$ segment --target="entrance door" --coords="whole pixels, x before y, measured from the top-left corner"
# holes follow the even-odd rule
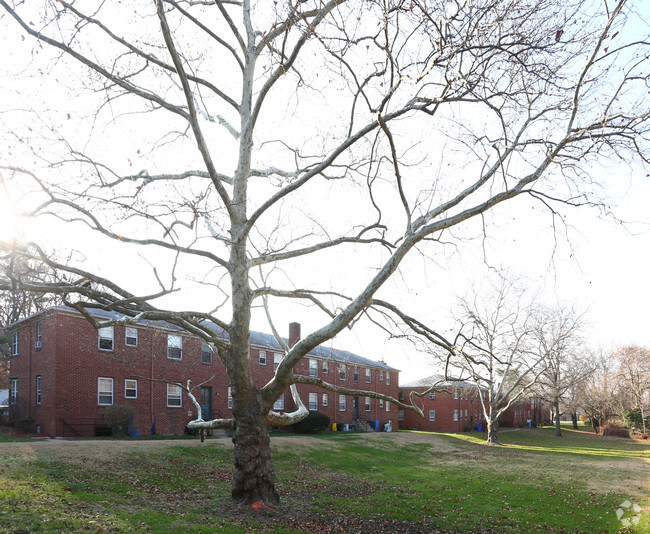
[[[200,400],[202,415],[203,420],[212,420],[212,387],[201,387],[200,394]]]
[[[354,397],[354,418],[357,419],[358,419],[359,415],[359,397]]]

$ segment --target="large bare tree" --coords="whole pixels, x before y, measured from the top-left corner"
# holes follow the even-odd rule
[[[618,365],[618,377],[623,396],[627,398],[628,405],[633,409],[639,411],[641,418],[641,428],[644,434],[646,433],[646,419],[648,416],[648,410],[650,406],[650,352],[647,348],[636,346],[628,346],[619,349],[612,355]]]
[[[3,37],[14,58],[5,63],[0,163],[3,179],[26,216],[68,222],[69,233],[86,227],[98,235],[91,245],[78,236],[74,246],[91,251],[58,263],[42,243],[4,244],[10,255],[44,262],[55,276],[55,283],[31,283],[7,269],[0,286],[59,293],[82,314],[92,306],[122,312],[126,322],[147,318],[171,321],[210,344],[224,363],[232,385],[233,419],[193,423],[197,426],[234,428],[233,498],[244,501],[279,501],[266,426],[292,423],[307,414],[302,404],[295,414],[274,414],[272,404],[290,386],[314,380],[293,374],[293,368],[310,349],[329,340],[377,306],[392,315],[391,305],[374,299],[413,248],[433,255],[437,245],[493,229],[499,221],[498,205],[524,195],[556,212],[564,204],[599,204],[597,164],[604,161],[643,162],[648,125],[647,42],[640,38],[634,3],[573,0],[472,0],[462,2],[306,0],[267,2],[244,0],[142,0],[129,3],[1,0]],[[273,379],[260,388],[253,381],[248,359],[251,315],[256,306],[266,306],[271,318],[279,300],[308,303],[322,312],[321,326],[287,349]],[[126,263],[139,252],[152,266],[146,277],[136,275],[143,262],[131,264],[126,274],[108,260],[116,253]],[[170,297],[193,303],[192,282],[201,287],[203,305],[177,304]],[[205,323],[212,322],[228,332],[227,343]]]

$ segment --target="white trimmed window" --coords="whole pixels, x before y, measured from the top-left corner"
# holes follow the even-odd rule
[[[314,377],[318,376],[318,360],[314,359],[309,359],[309,376],[314,376]]]
[[[347,370],[345,365],[340,365],[339,368],[339,379],[342,380],[346,380],[347,374]]]
[[[357,366],[355,366],[354,369],[354,382],[358,382],[359,380],[359,370]]]
[[[19,339],[18,332],[14,332],[12,336],[12,356],[14,356],[18,355],[19,351]]]
[[[328,405],[328,395],[327,393],[323,393],[322,396],[322,405],[323,407],[327,407]]]
[[[382,368],[380,371],[380,381],[383,381],[384,379],[384,372]]]
[[[371,370],[370,368],[366,368],[365,371],[365,382],[367,383],[371,383]]]
[[[453,413],[453,421],[457,422],[458,420],[458,411],[456,408]]]
[[[201,362],[204,364],[212,364],[212,350],[208,344],[204,343],[202,343],[202,349]]]
[[[318,409],[318,394],[316,393],[309,393],[309,410],[310,410],[314,411]]]
[[[112,325],[108,327],[99,328],[98,333],[98,346],[99,350],[113,351],[114,342],[114,329]]]
[[[276,371],[281,362],[283,358],[283,354],[279,353],[274,353],[274,371]]]
[[[383,399],[379,399],[379,407],[382,408],[384,407],[384,401]]]
[[[346,396],[344,395],[339,395],[339,411],[346,411]]]
[[[328,361],[326,360],[325,359],[322,363],[322,373],[324,374],[328,374]]]
[[[467,422],[468,418],[468,411],[469,410],[465,409],[465,419]]]
[[[266,351],[259,350],[259,364],[262,365],[266,366],[267,364],[267,355]]]
[[[113,405],[113,378],[98,377],[98,405]]]
[[[454,398],[456,401],[459,397],[459,392],[458,388],[455,388],[454,391]]]
[[[167,407],[182,407],[182,390],[180,385],[176,384],[171,384],[167,383]]]
[[[365,411],[369,412],[370,410],[371,412],[371,398],[366,396],[365,399]]]
[[[134,399],[137,398],[137,392],[138,388],[136,379],[125,379],[125,398],[130,398]]]
[[[39,322],[37,324],[37,328],[35,346],[38,349],[42,347],[42,324],[43,323]]]
[[[284,393],[282,393],[280,397],[276,400],[273,406],[273,410],[277,411],[284,410]]]
[[[388,371],[386,371],[386,385],[390,385],[390,372]]]
[[[229,388],[228,386],[228,391],[227,395],[228,401],[228,408],[232,410],[233,404],[232,391],[230,386]]]
[[[429,399],[431,400],[435,400],[436,393],[433,390],[429,392]]]
[[[17,400],[18,386],[18,380],[19,379],[15,378],[10,380],[10,403],[12,404],[16,404]]]
[[[125,327],[125,345],[130,346],[138,346],[138,329],[134,327]]]
[[[178,335],[168,334],[167,338],[168,346],[168,351],[167,355],[168,359],[182,360],[182,336]]]
[[[398,421],[404,421],[404,417],[405,417],[403,409],[399,409],[398,412]]]
[[[390,409],[391,405],[390,401],[386,401],[386,412],[390,412]]]
[[[36,404],[39,405],[41,404],[41,376],[39,375],[40,376],[36,376]]]
[[[474,416],[474,420],[477,420],[478,418],[478,411],[479,410],[475,409]]]
[[[436,419],[436,411],[434,410],[429,410],[429,421],[434,422]]]

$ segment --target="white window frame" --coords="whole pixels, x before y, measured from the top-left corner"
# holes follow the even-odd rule
[[[15,356],[19,354],[19,337],[18,332],[14,332],[12,336],[12,356]]]
[[[384,401],[383,399],[379,399],[379,406],[380,408],[384,408]]]
[[[97,382],[97,386],[98,396],[97,398],[99,406],[108,406],[113,405],[114,401],[114,379],[109,377],[98,377]],[[109,394],[107,389],[102,389],[102,381],[106,381],[105,385],[110,384],[110,402],[102,401],[101,397],[107,397]]]
[[[42,383],[41,376],[41,375],[37,375],[36,378],[36,405],[41,405],[42,396],[41,381]]]
[[[322,396],[322,401],[321,403],[323,407],[327,407],[328,405],[328,395],[327,393],[323,393]]]
[[[322,363],[322,373],[324,374],[328,374],[328,362],[327,360],[323,360]]]
[[[267,365],[267,352],[263,350],[260,350],[259,352],[259,356],[258,361],[259,359],[259,364],[265,366]]]
[[[370,368],[366,368],[365,371],[365,382],[368,383],[372,383],[372,372]]]
[[[283,411],[284,409],[284,393],[282,393],[280,397],[276,400],[273,406],[273,410],[276,411]]]
[[[382,369],[380,369],[380,381],[383,381],[384,379],[384,370]]]
[[[175,334],[167,334],[167,358],[174,360],[182,360],[183,344],[183,337],[179,335]],[[178,353],[178,357],[171,355],[170,350],[174,351],[175,349],[179,351]]]
[[[398,412],[398,421],[404,421],[405,416],[405,412],[404,409],[399,409]]]
[[[347,380],[347,369],[345,364],[341,364],[339,367],[339,380],[343,381]]]
[[[371,398],[367,396],[365,398],[365,410],[366,412],[370,412],[371,410]]]
[[[465,409],[465,419],[467,422],[468,418],[468,409]]]
[[[317,377],[318,375],[318,360],[311,358],[309,360],[309,376],[312,376]]]
[[[228,387],[227,396],[228,408],[232,410],[233,406],[233,403],[232,390],[230,386]]]
[[[40,321],[37,323],[36,342],[36,348],[40,348],[42,345],[42,324]]]
[[[202,364],[211,365],[213,362],[213,352],[211,348],[207,343],[203,342],[202,341],[201,350],[201,362]],[[209,354],[209,358],[205,358],[205,354]]]
[[[138,345],[138,329],[134,327],[126,327],[125,330],[125,344],[126,346],[137,347]],[[129,340],[134,338],[135,342],[136,343],[130,343]]]
[[[10,380],[10,404],[16,404],[17,402],[18,384],[18,378],[14,378]]]
[[[283,359],[284,354],[275,352],[273,353],[274,357],[274,363],[273,368],[274,372],[275,372]]]
[[[458,422],[458,409],[454,409],[453,414],[453,420],[454,422]]]
[[[103,327],[98,329],[98,349],[101,351],[114,351],[114,327],[112,326],[107,327]],[[110,339],[110,348],[102,347],[102,341],[106,341]],[[110,332],[110,337],[108,336]]]
[[[436,410],[434,409],[430,410],[429,411],[429,421],[431,422],[435,422],[436,418]]]
[[[433,390],[429,392],[429,400],[435,400],[436,394],[435,390]]]
[[[138,397],[138,386],[137,379],[125,379],[124,388],[124,397],[130,399],[137,399]],[[127,392],[130,391],[135,391],[135,395],[128,395]],[[129,383],[131,383],[131,387],[127,387]]]
[[[391,405],[390,401],[386,401],[386,412],[390,412],[390,409]]]
[[[359,382],[359,370],[358,366],[355,365],[354,367],[353,380],[355,382]]]
[[[339,395],[339,411],[341,412],[345,412],[346,410],[346,396],[344,395]]]
[[[387,386],[390,385],[390,372],[388,371],[386,371],[386,384]]]
[[[180,385],[172,383],[167,383],[167,407],[174,408],[182,408],[182,389]]]
[[[309,395],[309,410],[316,411],[318,408],[318,394],[315,392],[310,392]]]
[[[459,396],[459,392],[458,388],[454,388],[454,400],[458,400]]]
[[[478,411],[476,408],[474,414],[474,419],[475,421],[478,420]]]

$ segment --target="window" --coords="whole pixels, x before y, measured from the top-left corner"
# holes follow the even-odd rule
[[[391,404],[390,401],[386,401],[386,412],[390,412],[390,408]]]
[[[398,400],[403,401],[404,399],[404,391],[400,389],[398,392]]]
[[[232,391],[230,386],[229,388],[228,386],[228,408],[232,410],[233,404]]]
[[[316,393],[309,393],[309,410],[313,410],[311,411],[317,410],[318,406],[318,394]]]
[[[478,420],[478,411],[479,410],[475,409],[474,414],[474,420]]]
[[[384,372],[383,370],[384,369],[380,370],[380,381],[383,381],[384,379]]]
[[[429,392],[429,399],[431,400],[435,400],[435,390],[434,392],[433,390]]]
[[[10,384],[10,403],[12,404],[16,404],[17,400],[18,384],[18,379],[11,379]]]
[[[434,422],[436,418],[436,411],[434,410],[429,410],[429,421]]]
[[[125,345],[130,346],[138,346],[138,329],[133,327],[126,327],[125,332]]]
[[[328,374],[328,363],[325,359],[322,363],[322,373],[324,374]]]
[[[454,391],[454,399],[456,399],[456,401],[459,397],[459,392],[458,388],[455,388]]]
[[[404,421],[404,411],[403,409],[399,409],[398,412],[398,421]]]
[[[204,343],[202,343],[202,351],[201,360],[203,364],[212,364],[212,350],[208,344]]]
[[[182,360],[182,336],[176,335],[168,334],[167,338],[168,344],[168,351],[167,355],[169,359]]]
[[[98,405],[113,405],[113,378],[98,377]]]
[[[459,410],[455,409],[453,415],[453,421],[458,421],[458,411]]]
[[[384,401],[385,400],[381,399],[379,401],[379,407],[382,408],[384,407]]]
[[[40,349],[42,346],[42,324],[43,323],[39,322],[37,324],[37,328],[35,346],[36,349]]]
[[[41,404],[41,376],[39,375],[40,376],[36,376],[36,404],[39,405]]]
[[[465,409],[465,419],[467,422],[468,418],[468,411],[469,410]]]
[[[465,400],[468,400],[469,398],[469,390],[465,390]]]
[[[315,359],[309,359],[309,376],[318,376],[318,361]]]
[[[371,411],[371,398],[366,396],[365,399],[365,411],[367,412]]]
[[[283,354],[279,353],[274,353],[274,371],[277,370],[278,367],[283,358]]]
[[[322,405],[323,407],[327,407],[328,405],[328,395],[327,393],[323,393],[322,396]]]
[[[339,395],[339,411],[346,411],[346,399],[345,395]]]
[[[266,351],[259,351],[259,364],[265,366],[267,363],[267,355]]]
[[[99,350],[105,350],[109,351],[113,350],[114,330],[113,326],[99,328],[98,333],[98,346]]]
[[[367,383],[371,383],[371,370],[370,368],[366,368],[365,371],[365,382]]]
[[[182,399],[181,394],[182,390],[180,385],[176,384],[171,384],[167,383],[167,407],[182,407]]]
[[[275,402],[273,406],[273,409],[277,411],[282,410],[284,410],[284,392]]]
[[[354,382],[358,382],[359,380],[359,370],[357,366],[355,366],[354,369]]]
[[[14,332],[12,338],[12,356],[14,356],[18,355],[19,349],[19,339],[18,332]]]
[[[125,379],[125,398],[133,398],[133,399],[137,398],[137,379]]]
[[[388,371],[386,371],[386,385],[390,385],[390,372]]]
[[[346,380],[347,370],[345,365],[340,365],[339,370],[339,376],[340,380]]]

